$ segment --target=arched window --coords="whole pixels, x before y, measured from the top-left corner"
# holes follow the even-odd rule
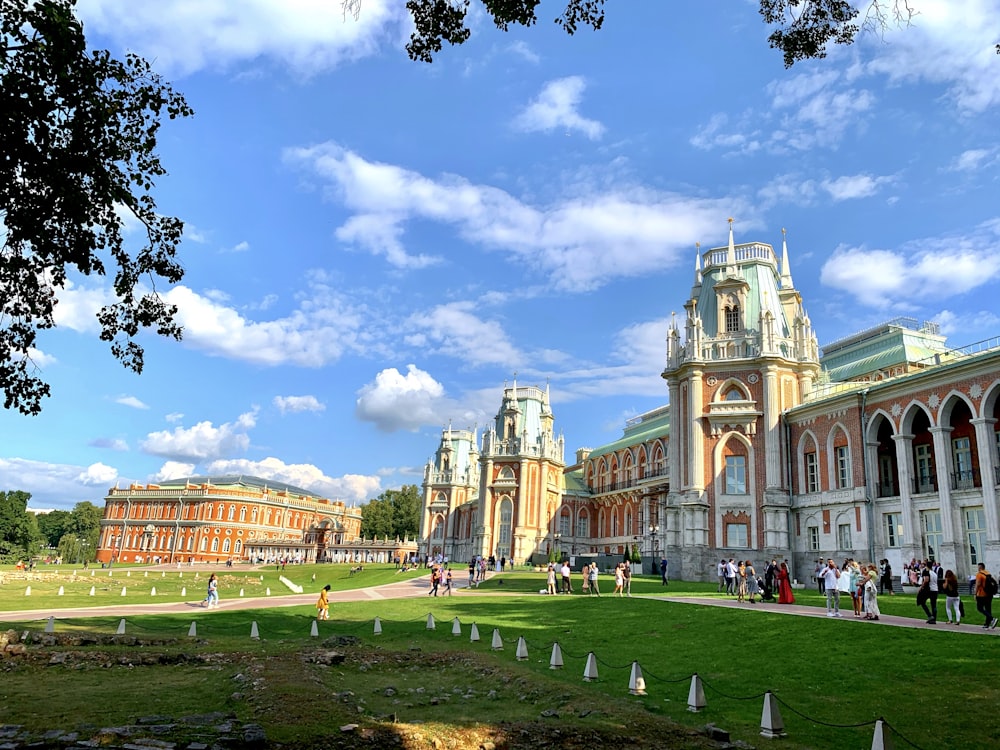
[[[251,512],[251,522],[256,523],[258,519],[258,510],[255,506]]]
[[[576,537],[590,537],[590,529],[589,516],[586,511],[580,511],[577,520]]]
[[[433,532],[432,537],[437,540],[443,539],[444,533],[444,519],[439,515],[435,517]]]
[[[744,395],[738,388],[734,388],[725,393],[725,400],[728,401],[740,400],[744,400]]]
[[[247,510],[245,506],[241,506],[240,510],[239,519],[240,522],[246,522]]]
[[[188,536],[187,538],[185,547],[186,551],[191,551],[193,548],[194,536]]]
[[[211,552],[218,552],[219,548],[219,542],[218,538],[213,538],[211,544]]]
[[[228,515],[227,521],[233,521],[235,517],[235,513],[236,507],[235,505],[230,505]]]
[[[612,524],[611,533],[612,536],[619,536],[619,515],[616,510],[612,510],[611,515],[611,526]]]
[[[225,539],[223,545],[222,549],[223,553],[229,553],[231,549],[230,539]]]
[[[214,507],[212,503],[210,503],[205,506],[205,518],[209,520],[212,518]]]
[[[511,542],[512,516],[512,511],[513,505],[510,499],[504,498],[500,504],[500,521],[498,533],[498,543],[505,548],[504,551],[508,548]]]
[[[739,305],[735,303],[724,308],[725,318],[725,332],[729,333],[738,332],[740,329],[740,309]]]
[[[239,555],[242,551],[242,544],[240,540],[236,540],[234,547],[235,554]]]
[[[221,520],[223,519],[224,511],[224,504],[220,503],[220,504],[217,511],[217,520]]]
[[[200,547],[200,552],[205,552],[207,548],[207,537],[203,537],[201,540]]]

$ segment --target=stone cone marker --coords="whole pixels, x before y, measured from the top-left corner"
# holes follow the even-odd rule
[[[452,636],[461,636],[461,626],[459,618],[455,617],[452,624]]]
[[[638,662],[634,661],[632,664],[629,685],[630,694],[635,695],[646,695],[645,683],[641,668]]]
[[[31,585],[27,586],[25,592],[25,596],[31,596]]]
[[[760,735],[767,738],[778,738],[786,736],[782,719],[776,699],[772,693],[769,691],[765,693],[762,714]]]
[[[554,642],[550,658],[550,669],[561,669],[564,665],[561,648],[558,642]]]
[[[707,705],[705,697],[703,684],[698,674],[692,675],[688,699],[688,711],[693,712],[700,712]]]
[[[181,595],[184,597],[186,596],[186,587],[182,587]]]
[[[54,616],[50,616],[47,621],[45,626],[44,633],[54,633]]]
[[[96,589],[93,585],[90,589],[89,596],[95,596],[96,594]]]
[[[495,651],[503,650],[503,642],[500,634],[499,629],[494,629],[492,639],[491,649]]]
[[[519,636],[515,653],[517,661],[524,661],[528,659],[528,652],[526,642],[523,636]]]
[[[123,617],[119,623],[116,631],[116,635],[124,635],[126,630],[126,621]]]
[[[256,621],[253,621],[252,624],[250,638],[256,640],[260,640],[258,625]]]
[[[430,630],[434,630],[436,627],[433,615],[429,613],[427,618],[426,629]]]
[[[478,628],[475,622],[471,625],[470,642],[476,642],[480,641],[480,636]]]
[[[598,680],[598,672],[595,654],[593,652],[589,652],[587,658],[583,679],[589,682]]]
[[[155,586],[151,588],[151,596],[156,596],[156,588]]]
[[[60,586],[57,593],[58,596],[63,596],[64,594],[64,586]]]
[[[876,721],[871,748],[871,750],[894,750],[894,746],[890,734],[886,731],[884,719],[881,718]]]
[[[121,596],[124,597],[127,595],[127,588],[124,586],[123,585],[121,592]]]
[[[374,635],[382,635],[382,627],[380,619],[377,615],[374,621]]]
[[[310,636],[315,638],[319,635],[317,622],[313,619],[311,626],[311,631]]]
[[[188,632],[188,637],[197,637],[197,626],[195,621],[192,621]]]

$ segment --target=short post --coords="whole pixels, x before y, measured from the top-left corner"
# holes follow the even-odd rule
[[[374,635],[382,635],[382,625],[379,617],[377,615],[374,620]]]
[[[470,638],[470,642],[476,642],[480,641],[480,636],[478,628],[475,622],[471,624]]]
[[[151,596],[156,596],[156,588],[154,585],[151,589]]]
[[[311,634],[310,632],[311,637],[318,637],[318,625],[316,621],[317,620],[313,620],[311,626]]]
[[[596,657],[593,652],[589,652],[588,654],[583,677],[584,681],[596,681],[598,678],[598,671]]]
[[[429,613],[427,618],[426,629],[432,630],[436,629],[436,625],[434,619],[433,614]]]
[[[95,596],[96,594],[96,587],[92,586],[89,593],[89,596]]]
[[[253,621],[252,624],[250,638],[254,640],[260,640],[258,625],[256,621]]]
[[[126,631],[126,621],[123,617],[119,623],[116,631],[116,635],[124,635]]]
[[[197,637],[197,629],[196,622],[192,620],[188,633],[188,637]]]
[[[244,590],[242,587],[239,592],[239,596],[240,598],[244,597]]]
[[[266,596],[268,596],[268,598],[271,594],[271,591],[269,587],[267,587],[266,590]]]
[[[528,659],[528,652],[526,642],[523,636],[519,636],[516,649],[516,659],[519,661],[523,661]]]
[[[461,636],[461,626],[459,618],[455,617],[452,624],[452,636]]]
[[[54,616],[50,616],[47,621],[44,631],[46,633],[54,633]]]
[[[124,597],[127,595],[127,587],[123,586],[121,590],[121,596]]]
[[[635,695],[646,695],[645,683],[641,668],[637,661],[633,661],[630,674],[629,689],[630,694]]]
[[[182,587],[182,589],[181,593],[182,597],[186,597],[186,587]]]
[[[894,747],[890,733],[886,731],[884,718],[880,718],[876,721],[871,750],[893,750]]]
[[[57,596],[63,596],[64,594],[64,586],[61,585],[58,590]]]
[[[550,669],[561,669],[564,665],[560,646],[558,642],[554,642],[550,658]]]
[[[92,578],[94,576],[96,572],[95,570],[91,570],[91,574]]]
[[[25,596],[31,597],[31,585],[27,586],[25,592]]]
[[[148,571],[144,571],[144,577],[148,577]]]
[[[503,650],[503,642],[499,630],[495,628],[493,632],[491,648],[493,651]]]
[[[776,698],[770,691],[766,691],[764,698],[761,723],[761,730],[760,735],[767,738],[780,738],[786,736],[782,719]]]
[[[688,699],[688,711],[693,712],[700,712],[707,705],[705,697],[703,685],[699,675],[696,673],[692,675]]]

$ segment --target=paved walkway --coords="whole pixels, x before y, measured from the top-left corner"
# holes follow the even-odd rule
[[[185,602],[117,604],[98,607],[70,608],[50,608],[0,612],[0,622],[42,620],[51,616],[57,619],[131,615],[193,613],[206,611],[199,600]],[[866,626],[892,626],[919,629],[933,629],[958,633],[1000,636],[1000,628],[986,631],[982,627],[982,616],[975,610],[974,603],[965,598],[967,617],[960,626],[949,625],[946,619],[939,619],[936,625],[928,625],[921,619],[883,614],[877,622],[854,617],[848,600],[848,609],[841,611],[842,616],[838,621],[853,622]],[[826,608],[798,604],[780,605],[775,602],[742,603],[731,597],[713,598],[696,595],[668,594],[638,597],[679,603],[819,618],[826,618]],[[329,592],[329,603],[407,598],[427,596],[429,589],[429,573],[420,577],[376,586]],[[227,598],[222,600],[219,610],[239,610],[314,605],[319,590],[306,593],[264,597]],[[468,588],[467,578],[456,576],[452,584],[456,592]],[[532,596],[518,592],[503,592],[491,588],[484,595]],[[943,600],[939,604],[939,615],[944,618]],[[1000,609],[1000,601],[995,601],[995,608]],[[487,572],[487,578],[495,574]]]

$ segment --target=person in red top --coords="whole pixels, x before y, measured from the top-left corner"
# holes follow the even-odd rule
[[[789,578],[789,573],[787,563],[783,561],[777,573],[778,587],[778,604],[791,604],[795,602],[795,599]]]
[[[993,617],[992,612],[992,596],[987,589],[987,580],[992,576],[986,569],[984,563],[979,563],[975,583],[975,594],[977,610],[985,616],[985,622],[983,629],[995,628],[998,622],[997,618]]]

